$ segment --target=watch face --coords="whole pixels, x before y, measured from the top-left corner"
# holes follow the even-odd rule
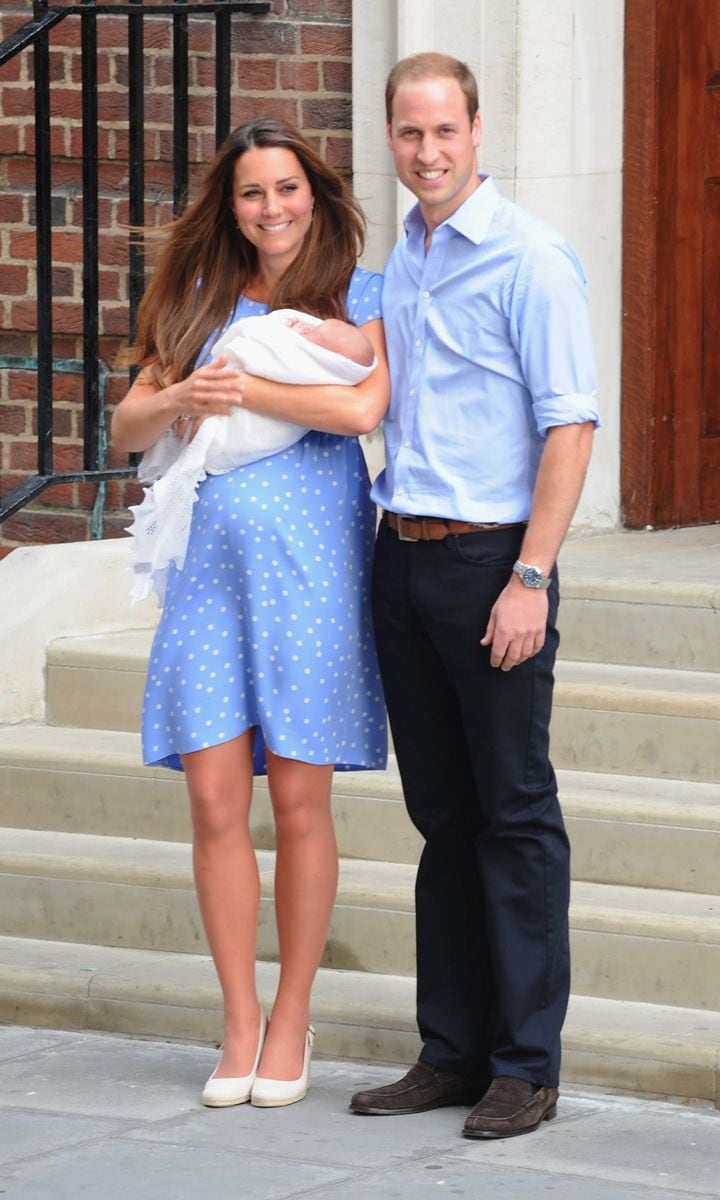
[[[524,570],[523,575],[524,583],[530,587],[538,587],[542,581],[542,572],[533,566],[527,566]]]

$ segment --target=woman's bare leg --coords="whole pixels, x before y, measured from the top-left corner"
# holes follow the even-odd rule
[[[222,989],[224,1009],[224,1031],[223,1052],[215,1077],[242,1077],[251,1071],[257,1048],[260,1014],[255,978],[256,937],[260,886],[257,865],[249,830],[249,815],[252,792],[252,730],[229,742],[182,756],[188,786],[194,834],[193,859],[195,884],[204,927]]]
[[[277,853],[275,877],[275,900],[281,968],[278,988],[258,1074],[275,1079],[295,1079],[301,1075],[312,985],[324,948],[337,887],[338,859],[330,802],[333,768],[329,766],[316,766],[278,757],[267,751],[268,779],[275,818]]]

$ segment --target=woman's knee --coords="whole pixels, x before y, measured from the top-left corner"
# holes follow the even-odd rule
[[[248,827],[248,806],[237,790],[228,788],[226,784],[215,785],[205,784],[191,788],[190,797],[191,818],[195,837],[216,838],[226,836]]]
[[[273,755],[268,755],[269,784],[277,835],[279,839],[299,840],[308,837],[332,823],[331,803],[332,767],[316,767],[309,764],[280,759]]]
[[[247,827],[252,790],[252,735],[247,733],[229,742],[184,756],[183,761],[190,800],[191,817],[196,837],[217,837]]]
[[[330,818],[329,805],[325,798],[301,792],[272,797],[277,838],[299,841],[312,836],[320,828],[324,828]]]

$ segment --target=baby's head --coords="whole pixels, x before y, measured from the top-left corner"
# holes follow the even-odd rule
[[[373,347],[365,335],[356,327],[338,319],[326,319],[318,325],[307,324],[298,320],[289,322],[289,326],[307,340],[324,348],[350,359],[361,366],[368,367],[372,366],[374,359]]]

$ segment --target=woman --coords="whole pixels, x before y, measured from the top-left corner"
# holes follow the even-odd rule
[[[213,1107],[245,1102],[268,1107],[301,1100],[307,1090],[312,1033],[308,1023],[310,992],[327,934],[337,883],[337,854],[329,802],[333,769],[381,768],[385,761],[385,717],[366,601],[374,521],[364,460],[355,435],[376,427],[387,405],[389,390],[380,308],[380,278],[355,267],[365,231],[360,210],[341,179],[290,125],[274,118],[258,118],[236,129],[222,145],[196,200],[175,223],[140,310],[137,345],[142,371],[113,416],[113,443],[126,452],[148,449],[174,422],[230,413],[237,404],[307,426],[312,431],[284,452],[204,481],[199,490],[184,568],[170,572],[166,602],[151,652],[143,719],[144,761],[186,770],[194,832],[193,863],[199,906],[224,994],[223,1055],[202,1096]],[[285,307],[363,325],[379,363],[364,384],[315,388],[274,383],[207,361],[210,348],[232,320]],[[267,772],[276,828],[275,904],[280,958],[279,984],[267,1030],[256,993],[255,961],[259,879],[248,823],[253,774]]]

